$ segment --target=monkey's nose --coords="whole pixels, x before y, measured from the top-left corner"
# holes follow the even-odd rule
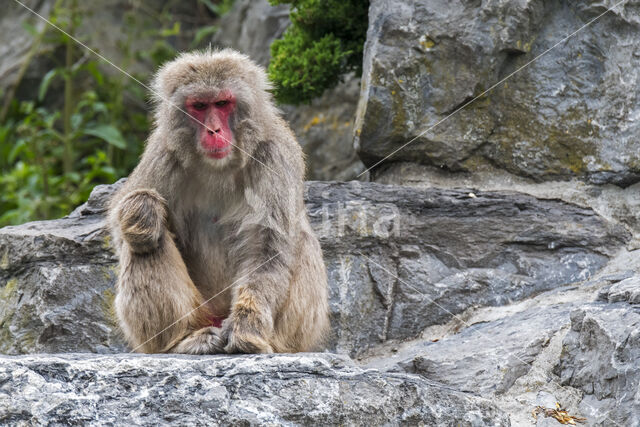
[[[219,128],[214,131],[210,129],[207,129],[207,133],[210,135],[213,135],[214,133],[218,133],[220,132],[220,128]]]

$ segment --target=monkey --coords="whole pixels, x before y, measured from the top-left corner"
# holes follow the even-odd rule
[[[115,311],[126,342],[135,351],[150,353],[181,353],[194,354],[295,352],[319,349],[325,339],[329,326],[326,270],[320,245],[310,225],[303,200],[305,164],[301,147],[272,100],[272,87],[263,68],[236,50],[208,50],[180,54],[176,59],[160,67],[153,80],[154,122],[140,160],[122,188],[115,193],[108,207],[108,224],[119,260],[119,272],[116,284]]]

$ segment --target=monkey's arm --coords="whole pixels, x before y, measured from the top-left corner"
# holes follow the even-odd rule
[[[248,246],[235,252],[243,259],[234,282],[232,297],[231,313],[224,326],[223,334],[227,336],[228,343],[224,350],[231,353],[241,352],[250,353],[268,353],[274,351],[271,341],[274,330],[274,321],[289,292],[293,249],[287,238],[276,231],[267,228],[257,227],[251,231],[247,230],[246,241]],[[251,244],[247,239],[252,239]]]
[[[168,225],[170,214],[165,196],[160,193],[163,189],[159,176],[148,171],[159,163],[145,163],[144,158],[124,186],[114,197],[110,204],[109,221],[114,244],[119,254],[120,270],[117,284],[115,306],[120,325],[127,341],[133,350],[153,353],[168,351],[199,354],[222,350],[222,343],[219,337],[201,328],[209,324],[210,315],[201,295],[193,283]]]

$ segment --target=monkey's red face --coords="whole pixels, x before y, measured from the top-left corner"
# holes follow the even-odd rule
[[[207,97],[195,96],[186,98],[185,105],[188,113],[198,121],[199,128],[198,137],[201,148],[204,150],[206,156],[215,159],[222,159],[231,153],[232,149],[233,134],[229,125],[229,120],[236,107],[235,96],[229,91],[224,91],[215,97]]]

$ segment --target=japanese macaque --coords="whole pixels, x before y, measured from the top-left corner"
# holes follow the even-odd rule
[[[198,354],[219,353],[260,353],[309,351],[319,347],[328,328],[327,279],[320,246],[309,224],[303,200],[304,162],[301,147],[273,104],[265,71],[247,57],[231,50],[188,53],[163,66],[156,75],[153,86],[156,105],[154,126],[139,164],[110,203],[109,223],[120,262],[115,309],[124,334],[132,350],[150,353],[165,352]]]

